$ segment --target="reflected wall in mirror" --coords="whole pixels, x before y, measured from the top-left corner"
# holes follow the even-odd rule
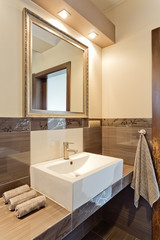
[[[28,10],[24,8],[24,45],[25,67],[25,115],[32,117],[87,117],[88,101],[87,85],[88,69],[88,48],[74,39],[55,28],[47,22]]]
[[[67,63],[62,64],[43,71],[42,72],[32,73],[32,109],[36,109],[54,111],[70,111],[70,94],[71,90],[70,86],[71,70],[71,62],[67,62]],[[81,89],[82,99],[82,103],[83,101],[83,85]],[[83,106],[82,104],[82,108],[83,110]]]

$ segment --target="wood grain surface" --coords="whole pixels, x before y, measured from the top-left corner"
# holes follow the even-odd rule
[[[102,129],[102,154],[104,155],[116,157],[121,158],[123,159],[125,164],[131,165],[135,165],[134,164],[135,155],[139,138],[139,134],[138,131],[141,130],[142,126],[136,126],[130,125],[132,126],[125,127],[121,125],[116,125],[115,127],[113,123],[113,126],[103,126]],[[152,148],[152,128],[146,128],[144,127],[147,132],[146,136],[151,150]]]
[[[158,28],[152,31],[152,123],[153,121],[152,131],[153,153],[153,160],[156,172],[158,183],[160,188],[160,28]],[[153,209],[153,216],[152,220],[153,230],[153,240],[159,240],[160,238],[160,199],[154,204]]]
[[[8,209],[8,205],[4,205],[2,198],[0,200],[0,239],[7,240],[31,240],[35,238],[38,239],[37,236],[48,231],[50,234],[50,231],[54,232],[56,237],[57,235],[63,237],[65,230],[65,234],[67,234],[68,233],[66,232],[71,230],[71,217],[70,212],[54,202],[48,199],[47,198],[47,202],[46,207],[45,207],[26,216],[20,219],[16,218],[15,211],[11,211],[11,213]],[[51,226],[56,226],[53,228],[49,231],[49,228],[51,228]],[[66,220],[68,224],[66,229],[66,225]]]
[[[98,154],[102,154],[102,127],[97,127],[93,128],[83,128],[83,151],[85,152],[89,152]]]

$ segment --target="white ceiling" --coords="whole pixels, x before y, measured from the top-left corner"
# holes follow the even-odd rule
[[[107,12],[115,7],[116,7],[120,4],[126,0],[89,0],[104,14],[108,13]]]

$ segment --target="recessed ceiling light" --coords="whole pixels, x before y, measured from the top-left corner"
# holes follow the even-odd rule
[[[63,10],[58,13],[58,14],[61,18],[65,19],[72,14],[70,14],[70,13],[65,10]]]
[[[89,34],[87,35],[92,39],[93,39],[98,35],[94,32],[92,32]]]

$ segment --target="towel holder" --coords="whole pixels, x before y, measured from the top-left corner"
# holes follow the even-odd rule
[[[146,134],[146,130],[144,129],[140,129],[142,130],[138,131],[139,133],[145,135]]]

